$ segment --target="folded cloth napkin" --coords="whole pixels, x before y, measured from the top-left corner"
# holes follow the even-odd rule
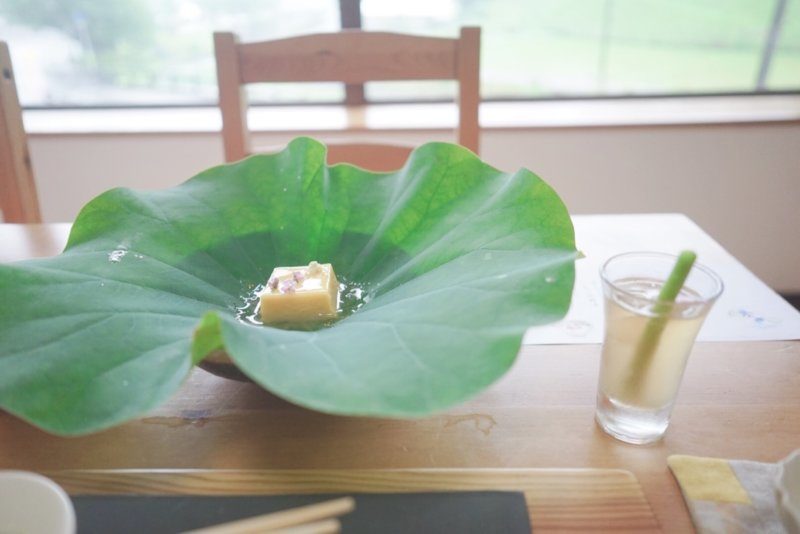
[[[778,464],[680,455],[669,456],[667,462],[680,487],[690,512],[696,530],[700,533],[745,533],[782,534],[786,532],[780,517],[775,491],[776,478],[778,474]]]

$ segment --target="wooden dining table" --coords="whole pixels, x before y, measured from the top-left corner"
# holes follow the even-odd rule
[[[67,438],[50,435],[9,414],[0,411],[0,469],[29,470],[53,475],[88,470],[125,470],[129,473],[170,473],[162,470],[331,470],[358,473],[376,469],[435,470],[469,468],[495,469],[498,474],[514,468],[579,469],[620,469],[634,473],[655,521],[649,522],[641,510],[619,510],[615,522],[590,521],[577,510],[566,509],[551,518],[553,529],[593,530],[691,531],[692,523],[677,484],[668,469],[666,459],[671,453],[776,462],[800,446],[800,341],[698,342],[691,356],[668,432],[662,440],[649,446],[633,446],[604,435],[593,420],[600,351],[600,344],[523,345],[512,371],[480,395],[445,412],[422,419],[404,420],[331,416],[299,408],[274,397],[253,384],[222,379],[195,368],[182,388],[163,406],[139,419],[93,435]],[[70,227],[66,224],[18,225],[0,224],[0,262],[55,255],[63,248]]]

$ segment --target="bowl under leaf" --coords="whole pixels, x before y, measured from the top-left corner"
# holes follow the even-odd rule
[[[86,204],[75,222],[65,251],[59,256],[0,266],[0,407],[56,434],[80,434],[98,430],[136,417],[159,405],[178,389],[194,365],[223,350],[245,375],[271,392],[301,406],[335,414],[399,417],[425,416],[476,395],[512,366],[526,327],[558,320],[568,310],[574,279],[574,232],[567,210],[555,192],[527,169],[510,174],[495,170],[463,147],[433,142],[415,150],[402,170],[380,175],[348,165],[327,166],[325,146],[309,138],[297,138],[278,154],[253,156],[237,163],[211,168],[179,186],[161,191],[110,190]],[[304,265],[312,260],[332,263],[338,276],[364,286],[370,300],[357,311],[329,327],[311,332],[250,325],[236,314],[277,265]]]

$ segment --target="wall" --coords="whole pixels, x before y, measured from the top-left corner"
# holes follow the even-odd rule
[[[800,122],[732,125],[646,126],[488,130],[482,136],[483,159],[504,170],[528,167],[554,186],[573,213],[681,212],[687,214],[772,287],[784,292],[800,292]],[[176,184],[205,168],[222,162],[221,140],[212,133],[168,134],[31,135],[29,144],[46,221],[71,221],[85,201],[113,186],[157,188]],[[433,139],[448,140],[447,132],[394,132],[381,137],[417,143]],[[257,146],[279,145],[293,135],[272,133],[256,136]]]

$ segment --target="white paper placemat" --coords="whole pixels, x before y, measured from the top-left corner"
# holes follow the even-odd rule
[[[692,249],[697,253],[699,262],[711,268],[723,279],[725,290],[713,307],[698,336],[698,341],[800,340],[800,313],[752,273],[685,215],[677,214],[644,214],[640,215],[585,215],[573,217],[577,246],[586,256],[576,262],[576,279],[571,308],[564,319],[556,323],[530,328],[524,337],[523,344],[556,344],[601,343],[603,336],[603,302],[599,270],[608,258],[619,253],[634,251],[658,251],[676,254],[685,249]]]

